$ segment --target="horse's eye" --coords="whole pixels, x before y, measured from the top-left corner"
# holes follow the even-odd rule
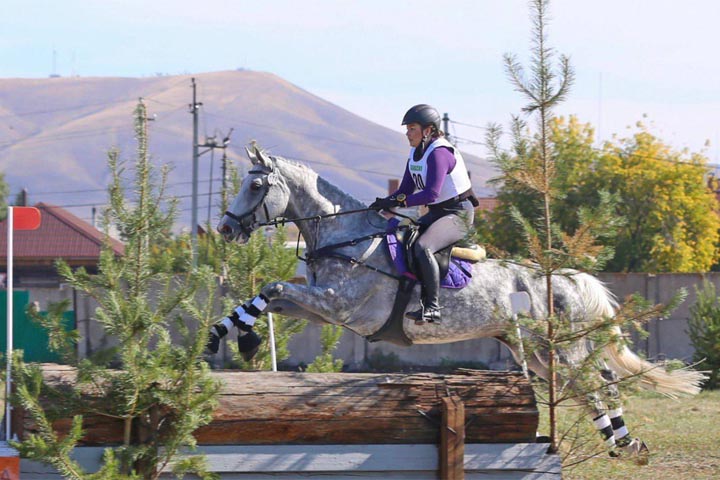
[[[262,180],[260,179],[256,179],[252,181],[250,185],[250,189],[253,191],[257,191],[261,189],[263,184]]]

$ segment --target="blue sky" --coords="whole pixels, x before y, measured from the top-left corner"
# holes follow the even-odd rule
[[[370,0],[358,1],[134,0],[3,0],[0,21],[0,78],[43,78],[54,72],[63,76],[146,76],[205,72],[243,68],[270,72],[370,120],[400,131],[400,120],[407,107],[417,103],[431,103],[455,121],[483,127],[490,122],[505,123],[524,103],[506,79],[501,56],[513,52],[527,65],[531,25],[527,0]],[[652,132],[677,148],[704,150],[712,163],[720,163],[720,64],[716,50],[720,44],[720,2],[709,0],[604,0],[553,0],[548,42],[560,53],[570,55],[577,79],[569,99],[557,113],[574,114],[594,125],[600,138],[628,134],[627,127],[646,117]],[[455,135],[481,142],[484,130],[455,124]],[[467,143],[466,149],[482,154],[483,148]]]

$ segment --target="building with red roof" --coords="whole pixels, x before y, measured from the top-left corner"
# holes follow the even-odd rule
[[[40,202],[34,206],[41,211],[41,224],[37,230],[20,230],[14,232],[14,252],[13,256],[14,268],[14,285],[19,288],[37,286],[57,286],[60,281],[55,268],[55,260],[62,259],[74,268],[84,267],[91,273],[96,272],[101,250],[104,243],[108,240],[104,234],[93,226],[60,207]],[[0,222],[0,269],[4,275],[7,267],[7,222]],[[124,244],[110,237],[109,242],[116,255],[124,255]]]

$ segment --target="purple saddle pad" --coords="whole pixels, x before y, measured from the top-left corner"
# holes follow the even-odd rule
[[[472,265],[469,261],[452,257],[450,261],[448,273],[440,282],[440,287],[447,288],[460,289],[466,286],[470,282],[471,278]],[[397,272],[400,274],[412,279],[417,280],[416,276],[408,271],[405,255],[405,250],[398,240],[394,233],[389,233],[386,237],[386,241],[389,253],[392,259]]]

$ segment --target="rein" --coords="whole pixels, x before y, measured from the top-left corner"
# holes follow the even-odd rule
[[[290,223],[313,220],[317,222],[315,229],[319,229],[319,224],[322,219],[371,211],[370,207],[366,208],[303,217],[291,218],[278,217],[271,219],[265,200],[270,190],[271,186],[278,182],[277,174],[270,169],[271,171],[261,170],[252,170],[248,173],[253,173],[266,175],[263,194],[257,202],[245,213],[237,215],[228,210],[223,214],[238,223],[240,229],[248,238],[257,227],[284,225]],[[337,249],[348,246],[352,246],[364,241],[377,239],[385,235],[384,231],[366,235],[355,239],[324,246],[310,252],[306,252],[306,257],[300,256],[299,251],[300,234],[298,234],[296,249],[296,255],[299,260],[306,262],[315,260],[324,257],[331,257],[341,259],[351,263],[361,265],[369,269],[399,280],[401,277],[384,271],[365,263],[366,255],[357,258],[337,252]],[[262,206],[267,221],[263,222],[257,222],[257,210]],[[401,213],[392,212],[397,216],[410,220],[414,224],[418,225],[414,219]],[[250,223],[245,222],[250,219]]]
[[[268,226],[275,226],[279,225],[283,226],[287,223],[294,223],[299,221],[314,220],[320,220],[338,216],[371,211],[373,209],[367,208],[361,208],[363,209],[358,209],[339,212],[327,214],[323,214],[303,217],[292,218],[288,219],[283,217],[255,224],[259,227]],[[229,211],[224,212],[225,215],[239,223],[242,223],[243,219],[249,215],[254,213],[254,211],[259,206],[259,202],[250,213],[240,216],[236,215]],[[412,223],[417,224],[412,217],[397,212],[393,212],[394,215],[410,220]],[[265,208],[266,216],[267,218],[267,208]],[[261,204],[263,199],[261,199]]]
[[[341,259],[353,264],[360,265],[371,270],[397,280],[401,280],[402,277],[367,264],[364,257],[358,258],[338,252],[335,250],[348,246],[354,246],[361,242],[382,237],[387,234],[385,231],[371,233],[364,236],[334,244],[324,246],[311,252],[307,252],[305,257],[301,256],[299,250],[300,238],[300,234],[298,234],[296,245],[296,257],[303,262],[308,263],[323,257],[331,257]],[[351,214],[367,212],[372,209],[366,208],[333,213],[287,219],[288,218],[279,218],[256,224],[258,227],[284,225],[288,223],[311,220],[321,221],[322,219]],[[242,216],[236,215],[229,211],[225,211],[225,215],[234,220],[244,229],[243,223],[243,219],[250,215],[254,215],[254,210],[263,202],[264,196],[251,212]],[[413,218],[397,212],[392,212],[397,216],[410,220],[412,223],[417,224]]]

